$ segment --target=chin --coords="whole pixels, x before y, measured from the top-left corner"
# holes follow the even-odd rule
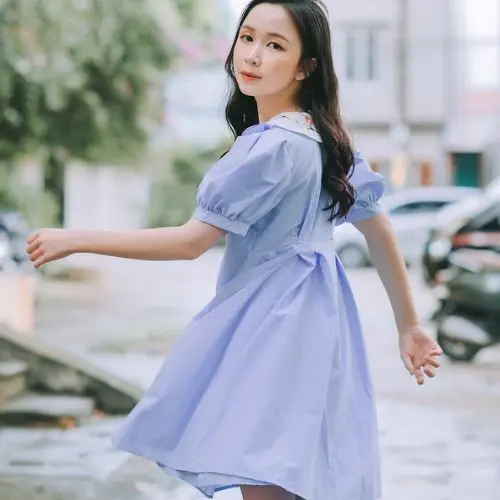
[[[258,93],[257,88],[256,90],[254,86],[252,89],[252,85],[249,85],[242,82],[238,81],[238,87],[241,93],[247,96],[252,97],[257,97]]]
[[[239,89],[243,95],[250,97],[257,97],[257,93],[251,89],[245,88],[245,87],[240,85],[239,88]]]

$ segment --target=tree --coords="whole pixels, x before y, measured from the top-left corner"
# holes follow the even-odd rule
[[[42,146],[51,151],[57,150],[68,155],[90,161],[127,159],[143,145],[146,139],[144,123],[141,121],[155,72],[166,69],[174,54],[167,46],[159,24],[148,11],[148,2],[144,0],[0,0],[0,154],[4,157]]]
[[[163,74],[176,55],[174,49],[166,43],[166,36],[148,0],[0,0],[0,160],[10,162],[20,155],[28,153],[43,154],[47,160],[47,184],[61,188],[62,165],[71,157],[91,162],[131,163],[140,155],[148,139],[148,105],[155,87],[163,85]],[[179,0],[189,14],[189,0]]]

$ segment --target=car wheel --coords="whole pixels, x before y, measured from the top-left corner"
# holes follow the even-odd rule
[[[363,249],[358,246],[354,245],[346,245],[337,251],[337,255],[338,255],[342,263],[345,268],[355,268],[366,267],[368,264],[368,259],[366,254]]]
[[[471,362],[481,349],[481,348],[474,344],[469,343],[456,339],[451,339],[441,333],[443,332],[438,331],[437,340],[442,349],[444,354],[450,359],[457,362]]]

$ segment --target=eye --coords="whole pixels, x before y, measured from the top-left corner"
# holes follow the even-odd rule
[[[253,40],[251,36],[247,34],[245,34],[240,36],[240,40],[244,41],[245,42],[252,42],[252,40]]]
[[[275,42],[270,42],[268,46],[274,50],[283,50],[283,47],[277,43]]]

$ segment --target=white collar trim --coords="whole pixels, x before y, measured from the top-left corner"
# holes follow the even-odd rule
[[[305,112],[285,112],[274,117],[266,123],[304,135],[318,142],[322,142],[321,138],[314,125],[310,114]]]

